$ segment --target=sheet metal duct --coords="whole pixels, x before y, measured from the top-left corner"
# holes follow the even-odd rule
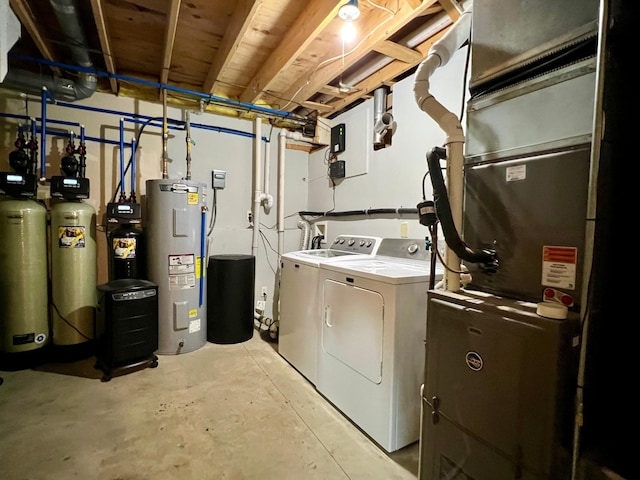
[[[13,69],[8,71],[4,80],[1,85],[7,88],[37,95],[41,93],[42,87],[46,87],[56,100],[73,101],[90,97],[97,90],[97,78],[95,74],[79,72],[76,80],[64,79],[53,75],[47,76],[21,69]],[[70,48],[74,63],[86,69],[94,67],[90,57],[90,53],[87,47],[88,43],[78,13],[77,0],[50,0],[52,6],[61,29],[65,37],[65,42]]]

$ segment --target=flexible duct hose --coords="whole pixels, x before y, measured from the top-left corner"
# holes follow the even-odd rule
[[[309,249],[309,245],[311,234],[311,226],[309,222],[302,220],[297,222],[297,227],[302,230],[301,238],[299,246],[299,250],[304,250]]]
[[[440,165],[440,160],[446,158],[446,149],[439,147],[434,147],[427,156],[427,162],[433,190],[437,217],[440,222],[446,243],[451,250],[462,260],[479,264],[480,268],[486,273],[496,273],[498,266],[495,249],[484,249],[480,250],[471,248],[461,239],[456,229],[449,202],[445,184]]]

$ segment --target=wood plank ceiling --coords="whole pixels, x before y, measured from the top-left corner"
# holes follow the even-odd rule
[[[372,95],[373,91],[382,86],[392,87],[394,82],[413,72],[431,46],[460,15],[460,7],[456,0],[359,0],[360,16],[354,22],[358,37],[350,44],[342,42],[340,31],[344,24],[337,11],[347,0],[11,0],[10,5],[22,24],[22,37],[14,49],[23,66],[26,60],[44,59],[55,75],[68,74],[70,58],[69,40],[55,20],[52,4],[70,6],[81,18],[95,70],[100,73],[98,90],[153,101],[161,101],[161,86],[167,86],[167,101],[216,110],[228,104],[217,99],[229,99],[242,107],[256,105],[302,118],[334,116]],[[230,115],[243,109],[228,108]],[[35,67],[43,70],[42,62]]]

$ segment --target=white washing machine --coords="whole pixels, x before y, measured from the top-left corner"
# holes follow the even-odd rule
[[[399,239],[383,239],[377,255],[367,258],[347,259],[338,263],[319,264],[319,301],[322,313],[316,387],[319,392],[387,452],[392,452],[419,440],[421,399],[420,388],[424,378],[424,348],[426,337],[427,292],[430,286],[430,259],[423,240]],[[442,277],[442,270],[436,270],[436,277]]]
[[[370,256],[376,253],[382,239],[378,237],[339,235],[334,240],[329,248],[295,251],[281,255],[280,306],[279,312],[278,352],[284,358],[308,380],[315,385],[316,380],[317,346],[319,341],[320,315],[318,300],[318,268],[321,263],[332,263],[360,256]]]

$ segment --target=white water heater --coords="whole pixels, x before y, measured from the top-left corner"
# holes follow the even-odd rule
[[[145,225],[147,241],[147,261],[148,279],[158,286],[159,317],[158,322],[158,354],[177,354],[191,352],[203,346],[207,339],[205,306],[206,292],[204,281],[204,270],[206,223],[206,184],[187,180],[156,179],[146,181],[146,193],[147,211]]]

